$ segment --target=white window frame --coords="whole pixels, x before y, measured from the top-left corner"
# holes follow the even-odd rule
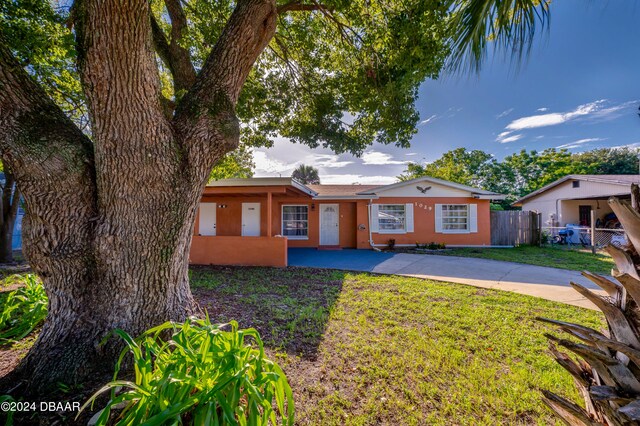
[[[309,214],[310,210],[309,205],[305,204],[283,204],[281,207],[281,235],[286,238],[292,240],[309,240]],[[289,236],[284,233],[285,228],[284,209],[286,207],[306,207],[307,211],[307,221],[306,219],[307,227],[307,236]],[[297,222],[303,222],[302,220]]]
[[[442,233],[453,234],[464,234],[471,233],[471,209],[469,204],[462,204],[459,203],[455,204],[442,204],[442,215],[440,219],[442,229]],[[444,213],[445,209],[443,208],[446,206],[464,206],[466,209],[466,229],[445,229],[445,224],[444,222],[445,218]]]
[[[397,203],[393,204],[378,204],[378,216],[383,207],[390,206],[401,206],[404,210],[404,221],[402,229],[382,229],[380,225],[380,218],[376,217],[375,219],[378,223],[378,234],[403,234],[407,233],[407,208],[406,204],[399,204]]]

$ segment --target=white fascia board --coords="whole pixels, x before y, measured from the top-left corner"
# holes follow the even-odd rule
[[[315,200],[352,200],[350,199],[357,200],[363,199],[366,200],[370,200],[377,199],[380,198],[376,195],[366,195],[344,196],[327,196],[329,195],[322,196],[318,196],[320,195],[312,197]]]

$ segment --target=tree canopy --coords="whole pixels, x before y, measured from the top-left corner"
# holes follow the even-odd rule
[[[431,176],[508,195],[505,206],[519,198],[569,174],[638,174],[638,157],[640,150],[631,148],[604,148],[578,153],[571,153],[564,149],[557,150],[552,148],[541,151],[528,151],[524,150],[506,157],[500,161],[484,151],[478,150],[469,151],[464,148],[458,148],[447,152],[434,162],[425,164],[410,163],[399,179],[406,180],[422,176]]]
[[[347,152],[358,154],[374,142],[408,147],[419,117],[414,105],[419,84],[427,78],[437,78],[448,54],[447,21],[450,12],[446,2],[431,0],[414,0],[406,2],[360,0],[356,1],[328,0],[322,3],[293,1],[280,3],[276,33],[251,70],[240,96],[236,110],[241,123],[241,141],[247,147],[270,146],[277,135],[312,147],[323,146],[338,153]],[[60,4],[55,7],[46,0],[13,0],[0,5],[0,27],[14,54],[62,108],[90,133],[85,102],[75,64],[79,53],[74,42],[73,9]],[[202,67],[209,52],[225,26],[236,4],[229,0],[203,1],[199,0],[175,1],[152,0],[151,5],[153,16],[152,28],[165,104],[171,113],[186,91],[189,82]]]

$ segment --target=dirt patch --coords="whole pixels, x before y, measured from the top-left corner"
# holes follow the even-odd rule
[[[297,268],[277,269],[266,269],[211,267],[192,268],[192,284],[194,297],[202,309],[206,311],[213,322],[226,322],[235,319],[241,327],[251,327],[256,328],[267,346],[310,360],[314,359],[331,310],[340,292],[345,273],[320,269],[301,269]],[[260,276],[256,278],[256,271],[260,271]]]

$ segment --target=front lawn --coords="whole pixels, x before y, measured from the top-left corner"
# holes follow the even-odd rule
[[[296,405],[296,425],[431,425],[560,424],[540,401],[540,387],[578,400],[571,377],[546,354],[547,343],[543,333],[553,328],[533,320],[537,316],[577,322],[598,329],[603,327],[602,316],[597,312],[516,294],[414,278],[303,268],[288,268],[205,267],[191,269],[191,280],[195,298],[215,322],[238,321],[243,328],[254,327],[259,330],[271,356],[282,365],[292,386]],[[34,334],[11,346],[0,347],[0,375],[9,371],[34,341]]]
[[[547,343],[543,334],[549,327],[533,320],[538,316],[578,322],[599,329],[602,325],[600,313],[521,295],[412,278],[300,268],[282,270],[265,268],[198,268],[192,270],[192,284],[195,296],[215,321],[239,320],[241,326],[258,328],[273,355],[279,359],[290,379],[296,400],[297,424],[309,425],[438,424],[552,424],[556,421],[540,401],[539,387],[578,399],[571,378],[546,353]]]
[[[438,252],[437,254],[453,256],[471,257],[513,262],[581,271],[586,270],[595,273],[610,275],[614,262],[608,254],[600,252],[594,255],[590,250],[582,249],[570,249],[562,247],[519,246],[514,248],[459,248]]]

